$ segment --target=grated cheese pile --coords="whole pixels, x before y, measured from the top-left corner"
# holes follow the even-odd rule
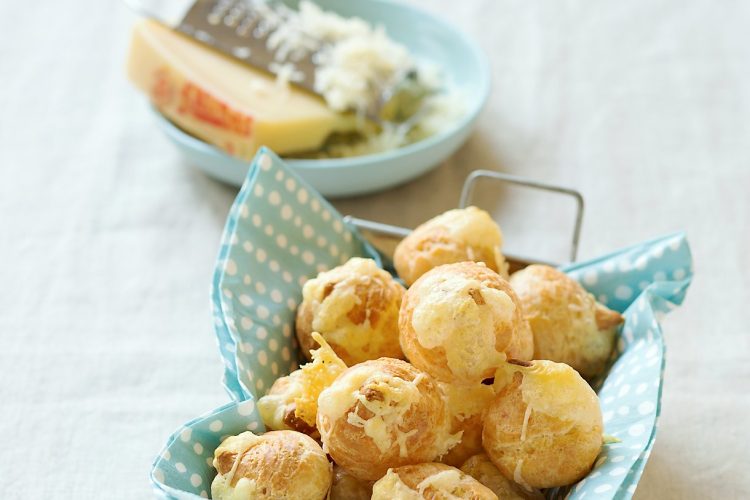
[[[267,47],[274,52],[275,62],[269,66],[281,86],[301,81],[304,76],[297,68],[297,63],[311,56],[316,67],[314,89],[324,97],[328,107],[337,112],[354,111],[360,118],[357,134],[333,135],[322,150],[295,156],[307,158],[345,157],[372,154],[391,150],[413,143],[442,131],[465,115],[464,97],[455,92],[446,91],[443,77],[436,66],[416,61],[405,46],[390,39],[383,26],[373,26],[361,18],[345,18],[333,12],[325,11],[309,0],[302,0],[297,11],[282,5],[272,5],[260,2],[256,7],[264,18],[268,30]],[[382,90],[397,86],[409,73],[416,73],[416,81],[426,92],[418,112],[405,123],[385,122],[377,127],[363,118],[380,101]]]
[[[281,7],[273,13],[264,12],[274,26],[267,40],[268,49],[274,50],[279,75],[293,82],[299,77],[293,64],[314,52],[316,59],[315,90],[323,95],[328,105],[335,111],[345,111],[353,109],[361,113],[365,112],[379,96],[380,89],[396,83],[415,67],[415,62],[406,48],[390,39],[382,26],[373,27],[361,18],[345,18],[334,13],[325,11],[310,1],[304,0],[299,4],[299,11]],[[274,10],[265,5],[267,11]]]

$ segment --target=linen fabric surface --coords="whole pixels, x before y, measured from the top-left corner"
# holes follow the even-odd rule
[[[224,370],[214,339],[209,289],[223,228],[237,190],[215,182],[186,165],[158,131],[146,100],[125,80],[124,64],[132,15],[120,1],[40,2],[28,5],[0,1],[0,433],[0,496],[5,499],[153,498],[149,475],[154,457],[175,428],[229,401],[220,381]],[[666,352],[661,416],[653,450],[634,495],[636,499],[750,498],[749,460],[745,424],[750,418],[749,380],[750,256],[750,82],[749,3],[740,1],[674,0],[519,2],[504,0],[417,0],[417,4],[445,18],[476,38],[492,63],[492,95],[469,142],[438,169],[409,184],[371,196],[332,202],[339,212],[410,227],[457,205],[461,184],[471,169],[486,168],[573,187],[584,193],[586,208],[579,258],[583,261],[665,234],[687,231],[696,274],[685,302],[662,321]],[[501,222],[508,252],[564,261],[570,211],[552,209],[533,194],[488,189],[477,198]]]

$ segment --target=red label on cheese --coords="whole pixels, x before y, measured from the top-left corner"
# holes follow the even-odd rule
[[[179,90],[179,102],[176,107],[176,112],[180,114],[186,114],[218,128],[249,138],[252,134],[252,117],[233,109],[225,103],[214,97],[197,85],[189,81],[185,81]],[[177,83],[167,67],[162,66],[153,73],[153,83],[150,89],[150,96],[154,104],[162,109],[173,105],[177,94]]]
[[[252,118],[231,108],[191,82],[186,81],[181,90],[178,113],[187,113],[202,121],[209,123],[219,128],[225,129],[247,137],[251,135]]]

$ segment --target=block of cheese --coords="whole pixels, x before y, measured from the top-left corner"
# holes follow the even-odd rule
[[[336,113],[327,107],[322,99],[299,89],[279,85],[274,77],[234,61],[207,47],[154,21],[145,20],[136,24],[133,30],[128,63],[128,76],[137,87],[147,94],[156,108],[173,122],[191,134],[222,149],[233,156],[250,160],[260,146],[267,146],[279,154],[318,150],[331,132],[352,130],[356,123],[353,117]]]

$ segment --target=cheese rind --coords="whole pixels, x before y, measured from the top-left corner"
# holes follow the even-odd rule
[[[128,62],[128,76],[135,86],[147,94],[156,108],[177,125],[193,135],[222,149],[233,156],[248,160],[252,158],[259,147],[264,145],[281,154],[318,150],[333,131],[353,130],[356,122],[352,117],[336,113],[327,107],[321,99],[298,89],[278,85],[274,78],[230,59],[152,20],[144,20],[134,26]]]

